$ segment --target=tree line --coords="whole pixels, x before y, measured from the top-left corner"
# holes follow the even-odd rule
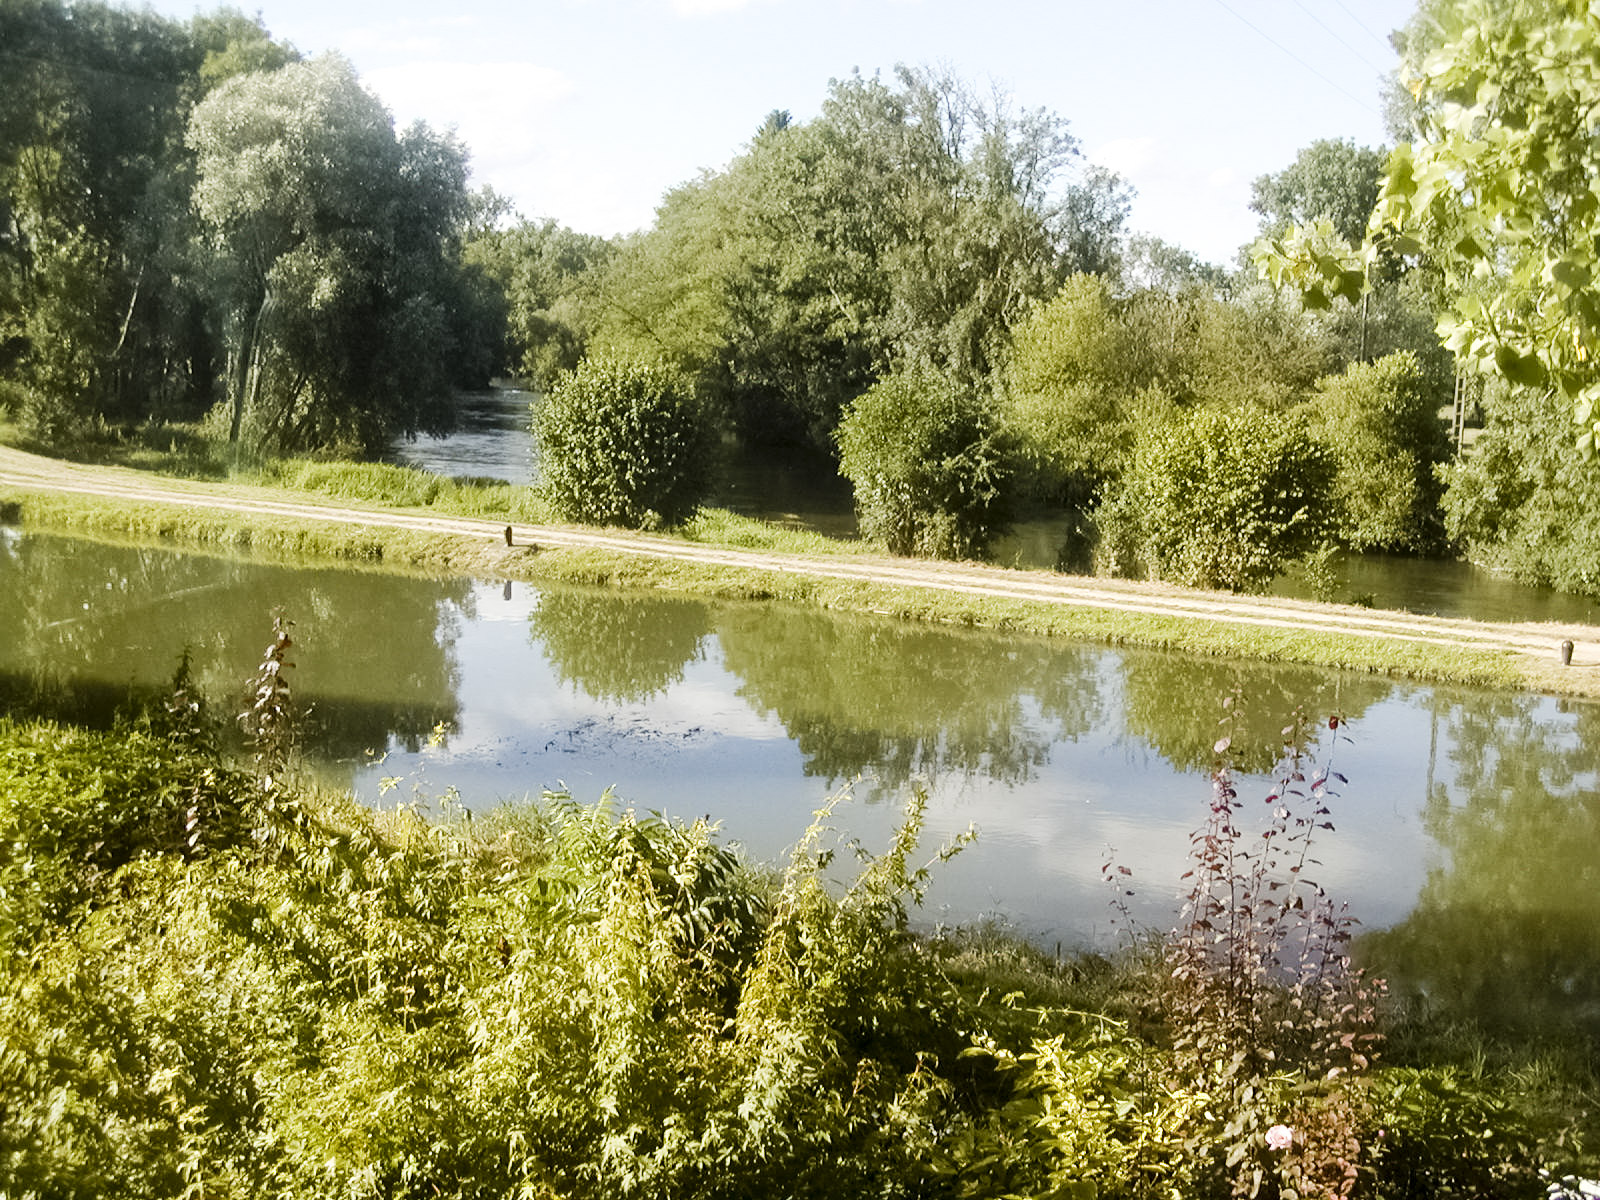
[[[898,553],[981,556],[1014,512],[1044,503],[1067,513],[1062,564],[1252,591],[1300,557],[1317,577],[1339,549],[1465,554],[1529,582],[1600,594],[1591,470],[1596,395],[1591,111],[1600,19],[1570,0],[1426,0],[1395,40],[1403,61],[1386,101],[1393,150],[1320,140],[1254,186],[1260,251],[1225,269],[1126,230],[1127,188],[1081,162],[1063,121],[1049,113],[1019,114],[939,73],[901,67],[892,79],[835,80],[818,118],[800,125],[774,112],[738,159],[667,195],[654,226],[547,289],[560,342],[537,330],[525,353],[534,375],[553,365],[582,374],[590,360],[649,357],[678,371],[686,422],[828,450],[853,484],[864,531]],[[549,244],[567,235],[549,226],[508,234]],[[677,470],[704,476],[705,462],[688,453]],[[633,502],[647,524],[661,516],[649,502]],[[604,428],[596,442],[626,446]]]
[[[510,353],[544,393],[536,419],[550,498],[571,519],[649,526],[682,518],[707,491],[718,436],[831,454],[853,485],[863,531],[895,553],[980,557],[1018,512],[1065,512],[1062,563],[1245,590],[1265,586],[1289,561],[1333,545],[1424,554],[1447,546],[1436,470],[1452,453],[1439,412],[1452,399],[1453,364],[1432,330],[1431,278],[1398,263],[1362,305],[1316,312],[1239,265],[1224,269],[1125,228],[1130,192],[1116,177],[1084,163],[1063,119],[979,95],[942,72],[902,67],[888,80],[858,76],[833,81],[818,117],[802,123],[772,112],[730,165],[668,193],[650,230],[608,243],[542,222],[489,233],[468,250],[508,295]],[[1378,194],[1382,153],[1326,140],[1254,187],[1264,233],[1332,212],[1350,230],[1363,229]],[[1193,490],[1197,472],[1213,486],[1205,497]]]
[[[102,5],[23,0],[0,11],[4,63],[18,84],[0,97],[0,405],[33,440],[49,446],[99,426],[200,424],[214,439],[267,452],[377,453],[396,436],[446,432],[455,389],[505,372],[531,381],[550,497],[571,518],[650,526],[679,520],[709,493],[719,447],[733,441],[822,455],[852,481],[864,532],[895,552],[981,557],[1017,513],[1064,513],[1061,564],[1231,588],[1258,589],[1297,557],[1325,563],[1336,549],[1466,554],[1567,589],[1600,591],[1587,538],[1599,497],[1572,458],[1564,394],[1589,405],[1587,243],[1569,236],[1587,217],[1579,171],[1561,204],[1514,195],[1474,225],[1441,153],[1483,164],[1482,149],[1448,150],[1462,80],[1498,79],[1470,113],[1486,146],[1501,146],[1516,110],[1548,113],[1539,137],[1557,137],[1582,75],[1588,15],[1564,0],[1515,11],[1503,0],[1426,0],[1398,39],[1405,65],[1388,101],[1394,151],[1319,140],[1253,188],[1270,284],[1247,259],[1221,267],[1128,229],[1129,187],[1084,159],[1065,119],[926,67],[832,80],[812,120],[773,110],[729,163],[667,191],[648,230],[610,239],[519,216],[491,190],[469,191],[467,148],[422,124],[400,131],[342,58],[303,59],[256,20],[225,10],[182,23]],[[1442,416],[1456,404],[1484,427],[1473,453],[1460,458]],[[1535,247],[1580,247],[1514,263],[1497,230]],[[1530,76],[1513,51],[1535,43],[1553,67]],[[1506,30],[1498,50],[1472,30]]]

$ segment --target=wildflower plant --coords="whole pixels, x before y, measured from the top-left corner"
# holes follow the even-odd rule
[[[1317,834],[1333,831],[1329,801],[1345,778],[1332,768],[1336,745],[1345,738],[1338,715],[1326,722],[1333,741],[1319,766],[1308,751],[1313,725],[1299,712],[1282,731],[1284,750],[1264,802],[1271,809],[1264,828],[1249,832],[1230,757],[1235,708],[1230,697],[1221,725],[1208,819],[1192,838],[1188,885],[1177,927],[1166,949],[1169,983],[1163,992],[1178,1067],[1208,1091],[1223,1112],[1224,1169],[1234,1196],[1278,1195],[1343,1197],[1351,1195],[1359,1174],[1360,1093],[1348,1085],[1371,1065],[1379,1041],[1377,1005],[1384,987],[1351,964],[1349,947],[1356,920],[1315,881]]]

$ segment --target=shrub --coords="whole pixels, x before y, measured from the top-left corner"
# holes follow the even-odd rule
[[[1333,517],[1329,497],[1335,468],[1331,454],[1309,437],[1304,417],[1298,413],[1278,414],[1252,408],[1225,410],[1204,407],[1140,434],[1131,467],[1121,484],[1096,513],[1101,532],[1101,565],[1117,574],[1146,575],[1191,586],[1260,592],[1291,562],[1322,543]]]
[[[867,537],[882,541],[891,553],[944,558],[979,557],[1005,524],[1003,488],[1010,474],[1010,456],[989,398],[945,375],[926,370],[898,372],[880,381],[851,404],[836,433],[841,453],[841,473],[853,483],[861,530]]]
[[[542,491],[558,519],[647,529],[678,524],[693,515],[709,490],[714,439],[708,416],[683,383],[669,368],[637,359],[589,358],[560,380],[533,409]]]
[[[1520,582],[1600,598],[1600,473],[1571,447],[1572,427],[1569,408],[1551,391],[1495,386],[1485,392],[1486,424],[1469,457],[1447,469],[1443,504],[1449,536],[1465,544],[1468,556],[1475,562],[1505,572]]]
[[[1423,552],[1436,548],[1444,540],[1435,467],[1449,458],[1450,444],[1416,355],[1402,351],[1369,364],[1351,364],[1342,375],[1323,378],[1310,405],[1312,434],[1332,451],[1337,465],[1333,485],[1333,505],[1341,515],[1339,538],[1354,549]]]

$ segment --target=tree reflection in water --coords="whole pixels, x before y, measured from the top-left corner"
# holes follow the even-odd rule
[[[727,669],[742,681],[737,691],[757,711],[777,717],[803,754],[806,773],[836,782],[864,776],[868,794],[880,797],[900,795],[911,778],[979,774],[1005,784],[1025,783],[1047,759],[1052,741],[1079,737],[1103,718],[1099,650],[1028,639],[808,611],[729,606],[718,611],[717,631]]]
[[[441,623],[444,611],[468,605],[471,586],[346,569],[288,568],[253,560],[29,533],[0,541],[0,603],[8,635],[0,644],[0,706],[13,714],[43,716],[104,727],[119,713],[163,694],[186,649],[190,653],[194,684],[221,715],[243,707],[246,686],[271,635],[274,609],[295,622],[296,702],[306,715],[302,736],[307,750],[323,761],[354,759],[395,739],[411,748],[421,744],[437,726],[452,728],[458,719],[450,630]]]
[[[1436,697],[1454,781],[1434,786],[1424,823],[1442,851],[1442,861],[1429,872],[1418,903],[1406,921],[1362,940],[1364,958],[1401,990],[1445,1018],[1469,1019],[1500,1031],[1569,1030],[1600,1038],[1600,729],[1600,707],[1532,696],[1479,694],[1464,704]]]
[[[636,703],[651,699],[682,680],[687,665],[703,657],[703,640],[711,627],[708,606],[703,602],[671,597],[641,597],[618,591],[553,588],[541,591],[530,617],[530,635],[560,680],[600,700]]]
[[[1353,720],[1392,693],[1393,683],[1375,677],[1295,665],[1200,659],[1193,656],[1129,651],[1122,658],[1123,704],[1127,731],[1140,737],[1177,769],[1209,771],[1216,762],[1215,749],[1225,699],[1235,696],[1231,753],[1237,769],[1256,774],[1270,772],[1282,750],[1284,730],[1298,709],[1314,722],[1335,714]]]
[[[752,789],[771,813],[808,810],[816,796],[793,780],[795,748],[807,774],[834,783],[867,776],[862,795],[899,799],[914,775],[981,797],[983,821],[1004,832],[970,859],[1009,845],[1004,871],[1047,879],[1058,893],[1020,902],[1065,921],[1066,896],[1088,895],[1099,863],[1078,862],[1086,835],[1155,857],[1185,840],[1190,777],[1210,767],[1224,695],[1245,697],[1234,745],[1249,770],[1263,770],[1294,707],[1357,718],[1357,744],[1379,771],[1352,770],[1351,799],[1329,867],[1357,889],[1368,879],[1388,911],[1357,915],[1395,924],[1362,940],[1369,963],[1437,1010],[1508,1027],[1567,1026],[1600,1034],[1600,707],[1534,697],[1401,686],[1375,677],[1093,647],[778,606],[714,603],[577,588],[539,594],[531,618],[535,648],[515,629],[510,640],[535,661],[516,662],[495,639],[486,711],[463,718],[464,679],[485,665],[467,659],[479,596],[470,585],[356,571],[299,568],[12,532],[0,535],[0,708],[105,724],[131,698],[164,690],[186,646],[215,712],[229,712],[267,641],[274,607],[296,620],[295,697],[312,711],[306,755],[347,774],[364,749],[421,745],[435,726],[479,719],[479,761],[451,761],[452,771],[474,770],[483,796],[523,793],[572,765],[536,749],[573,719],[559,703],[530,703],[527,678],[552,679],[613,705],[638,705],[637,727],[653,729],[659,700],[688,680],[694,693],[668,702],[695,722],[737,694],[757,717],[729,735],[711,725],[681,760],[655,757],[638,777],[648,800],[699,805],[721,785],[731,797],[724,811],[748,814]],[[1150,746],[1173,770],[1113,750],[1127,741]],[[610,774],[617,748],[597,744],[592,761]],[[661,763],[683,761],[682,779],[667,777]]]

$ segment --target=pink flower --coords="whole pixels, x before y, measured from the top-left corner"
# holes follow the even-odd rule
[[[1265,1136],[1266,1144],[1269,1150],[1280,1151],[1290,1148],[1293,1142],[1293,1132],[1291,1128],[1282,1124],[1277,1124],[1268,1129]]]

